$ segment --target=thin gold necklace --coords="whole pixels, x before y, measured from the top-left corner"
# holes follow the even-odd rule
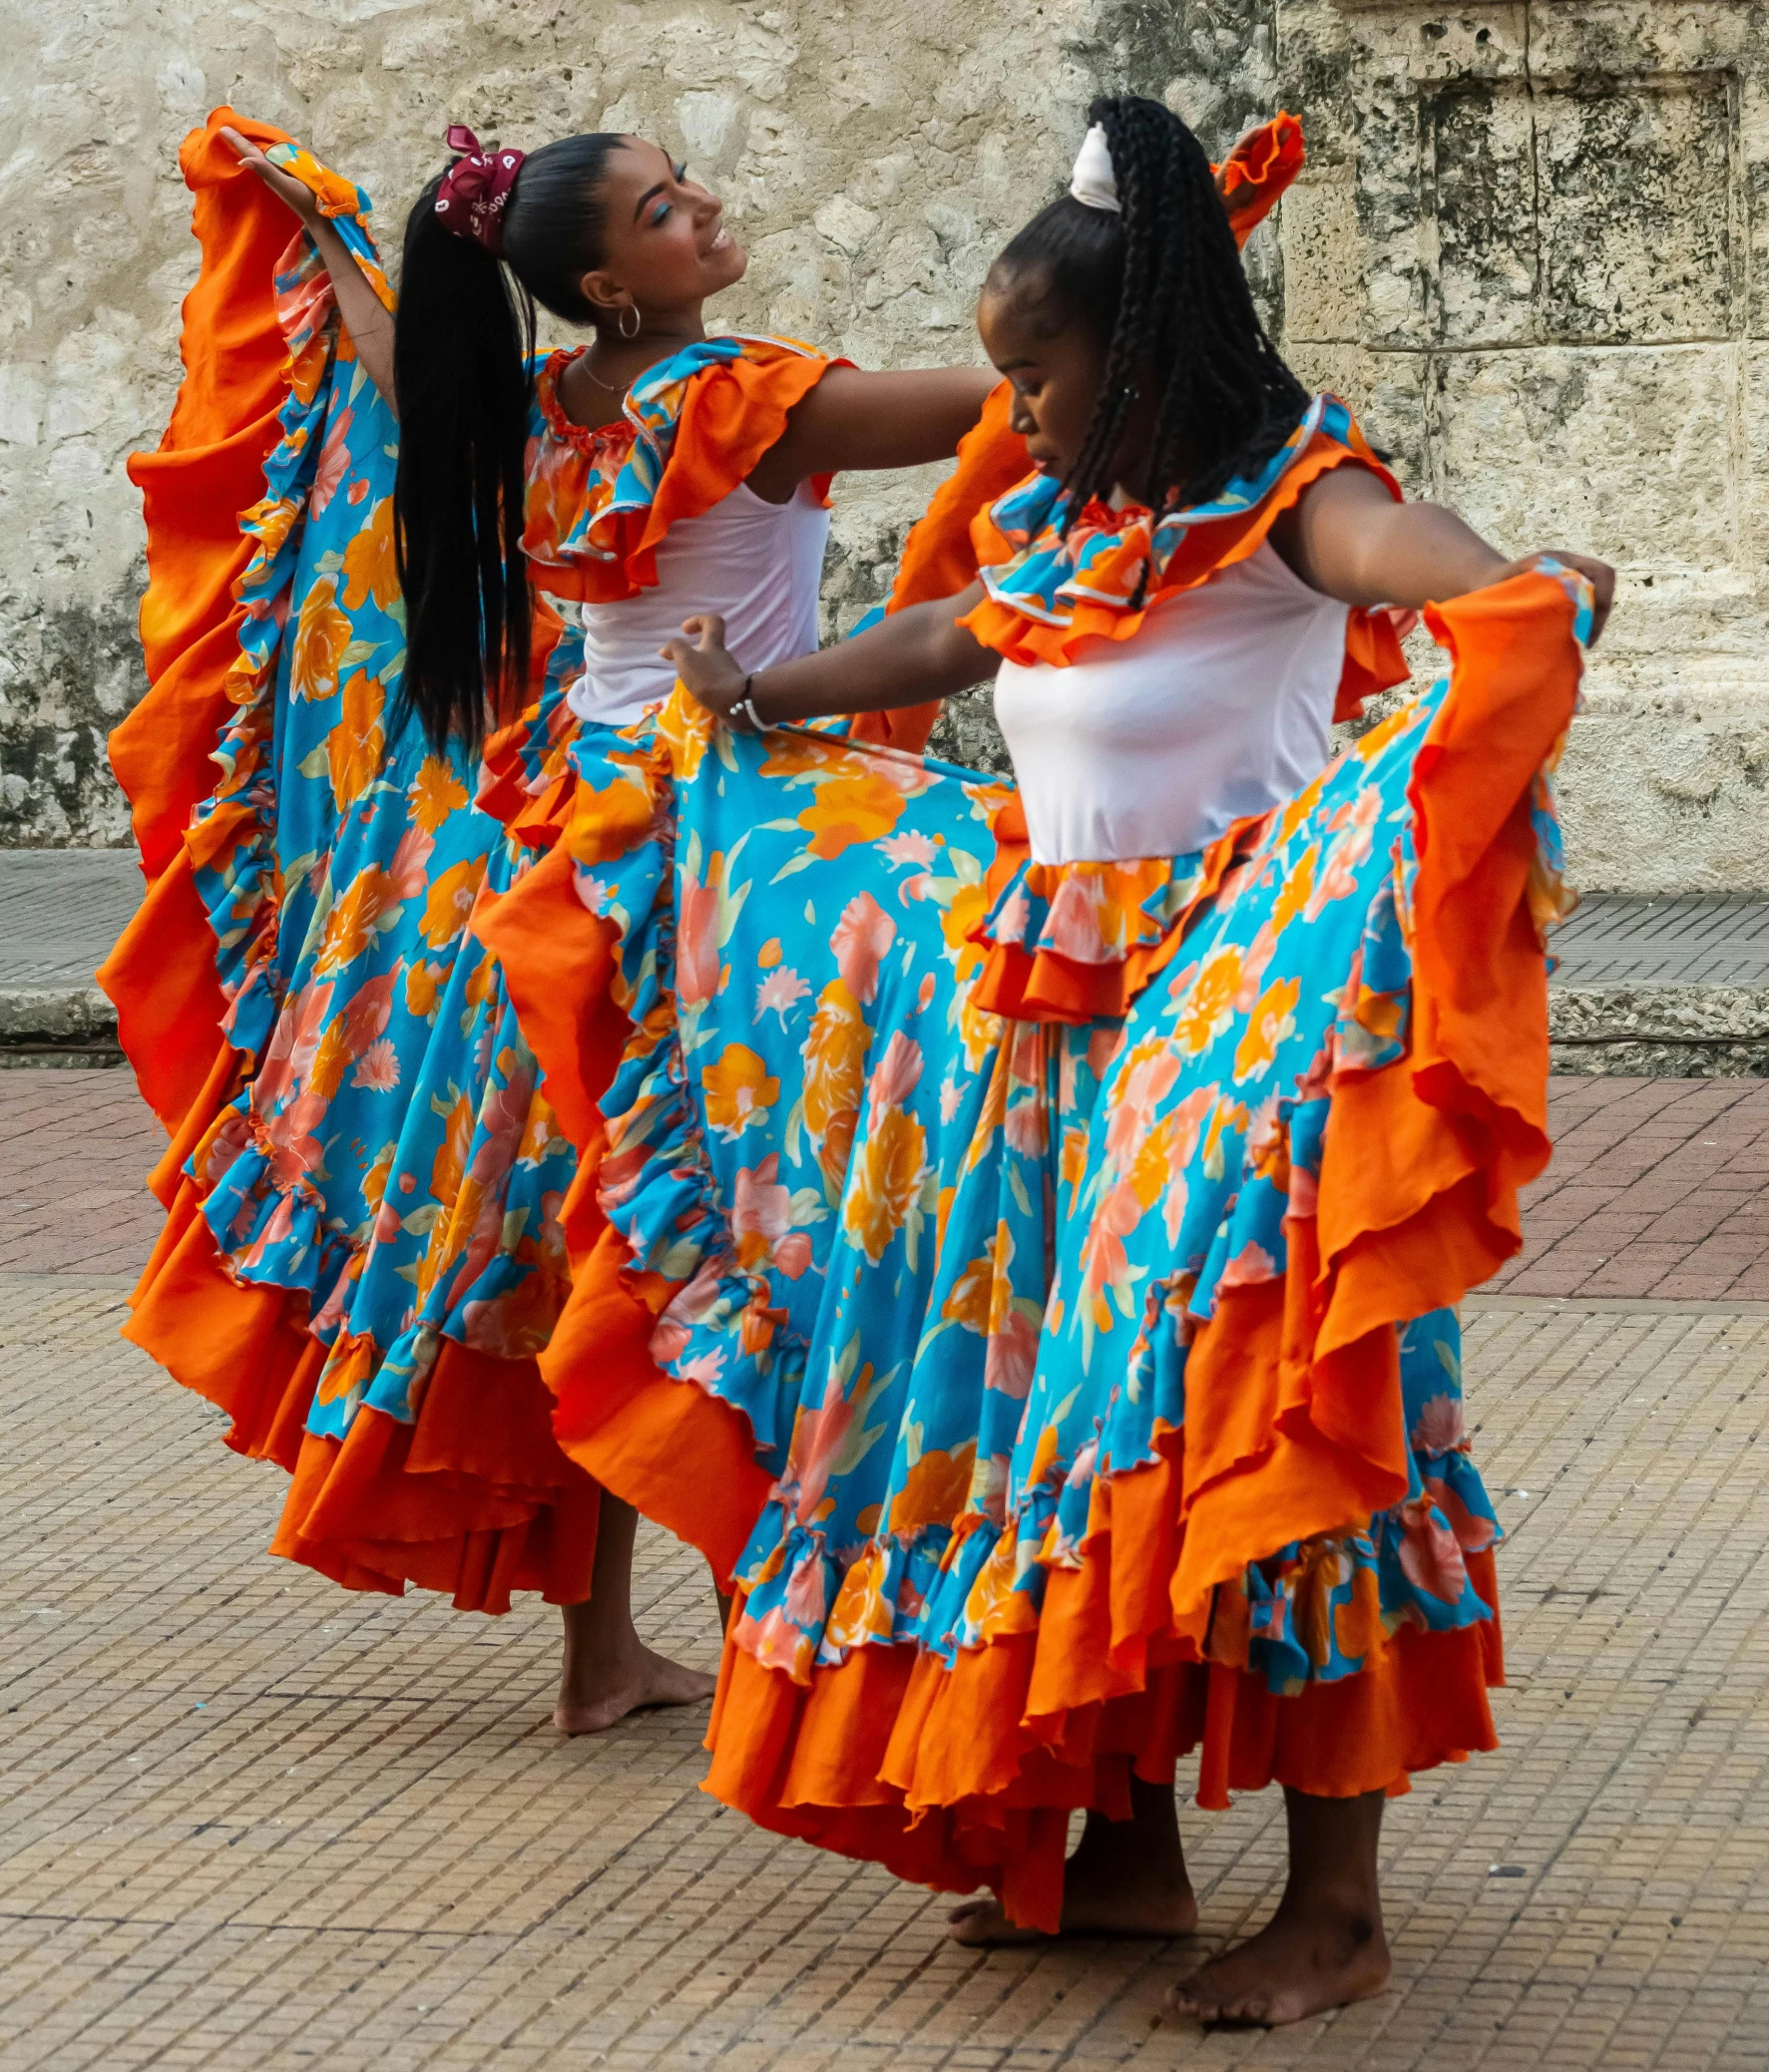
[[[590,365],[588,356],[590,348],[586,347],[582,363],[586,375],[597,386],[607,393],[624,398],[630,385],[622,386],[608,383],[597,376]]]

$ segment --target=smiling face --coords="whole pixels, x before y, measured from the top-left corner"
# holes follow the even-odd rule
[[[673,311],[695,305],[742,277],[748,256],[722,225],[722,203],[657,146],[631,136],[609,157],[601,195],[603,265],[583,275],[584,295],[613,321],[624,306],[635,305],[644,313]]]

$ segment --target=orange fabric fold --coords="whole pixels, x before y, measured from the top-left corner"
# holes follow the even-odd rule
[[[401,1595],[408,1584],[449,1595],[456,1609],[508,1612],[513,1591],[539,1591],[550,1603],[575,1604],[590,1597],[599,1497],[597,1485],[563,1458],[551,1435],[551,1400],[531,1361],[495,1359],[445,1340],[425,1387],[419,1422],[410,1427],[367,1405],[358,1409],[342,1442],[305,1433],[271,1552],[300,1562],[346,1587]]]
[[[553,1430],[562,1450],[604,1486],[701,1552],[724,1587],[772,1487],[772,1476],[757,1463],[749,1423],[735,1407],[660,1371],[649,1352],[657,1315],[633,1288],[625,1240],[606,1226],[586,1258],[574,1259],[573,1289],[539,1365],[556,1401]]]
[[[942,483],[908,536],[886,608],[887,615],[924,603],[959,595],[977,578],[977,561],[971,534],[973,517],[1027,476],[1029,462],[1024,438],[1011,428],[1012,388],[1005,380],[989,393],[977,423],[959,444],[955,471]],[[940,713],[943,700],[857,715],[851,728],[851,738],[921,752]]]
[[[541,1067],[548,1097],[567,1136],[582,1153],[602,1141],[604,1124],[597,1102],[618,1065],[631,1026],[610,997],[620,933],[613,922],[591,914],[576,894],[573,857],[563,846],[555,846],[506,893],[481,892],[472,916],[472,931],[499,962],[521,1029]]]
[[[205,1084],[225,1003],[216,974],[214,936],[190,878],[183,842],[193,808],[215,789],[213,751],[229,706],[224,685],[244,617],[232,591],[255,546],[239,532],[236,514],[259,501],[285,395],[286,345],[274,315],[274,268],[292,233],[288,212],[219,137],[224,123],[262,145],[285,141],[285,133],[221,108],[181,147],[180,168],[195,197],[192,228],[202,248],[202,270],[182,312],[185,374],[167,431],[155,452],[131,455],[127,472],[144,496],[149,577],[139,622],[151,688],[109,737],[112,766],[129,800],[149,897],[97,976],[118,1010],[120,1037],[143,1094],[169,1131],[177,1131]]]

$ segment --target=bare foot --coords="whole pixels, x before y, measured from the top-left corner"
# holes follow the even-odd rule
[[[569,1691],[563,1682],[553,1721],[560,1732],[570,1736],[604,1731],[635,1710],[697,1703],[710,1698],[716,1687],[716,1677],[681,1665],[643,1646],[625,1652],[611,1674],[604,1670],[593,1692]]]
[[[1091,1813],[1079,1848],[1066,1865],[1060,1930],[1063,1935],[1164,1939],[1186,1935],[1194,1931],[1199,1913],[1180,1848],[1172,1788],[1131,1781],[1132,1817],[1117,1824]],[[954,1941],[966,1947],[1012,1946],[1050,1941],[1050,1934],[1012,1922],[999,1900],[984,1898],[965,1902],[950,1913],[946,1933]]]
[[[1193,1933],[1198,1919],[1197,1902],[1188,1881],[1178,1885],[1099,1883],[1080,1877],[1072,1870],[1066,1875],[1060,1934],[1075,1936],[1172,1938]],[[1010,1920],[998,1899],[970,1899],[948,1915],[947,1936],[966,1947],[994,1947],[1047,1942],[1054,1939],[1044,1931],[1022,1926]]]
[[[1280,2026],[1384,1992],[1390,1977],[1390,1958],[1379,1918],[1335,1908],[1294,1906],[1286,1900],[1264,1930],[1209,1962],[1169,1992],[1166,2009],[1206,2023]]]

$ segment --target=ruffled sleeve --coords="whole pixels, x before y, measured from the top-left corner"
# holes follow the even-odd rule
[[[576,353],[553,353],[538,374],[528,454],[524,546],[540,588],[569,601],[608,603],[624,601],[657,584],[656,552],[673,524],[705,513],[742,483],[783,432],[789,413],[834,365],[845,365],[793,340],[732,336],[698,341],[649,369],[627,393],[621,419],[596,429],[573,424],[560,405],[559,382]],[[814,478],[816,493],[827,502],[829,477]]]

